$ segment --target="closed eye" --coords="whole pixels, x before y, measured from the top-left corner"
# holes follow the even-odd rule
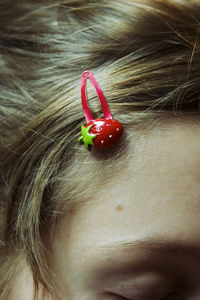
[[[163,299],[163,297],[159,299],[156,300],[183,300],[178,293],[174,292],[172,293],[171,293],[166,296],[165,295]],[[138,300],[136,299],[131,298],[133,299],[130,298],[127,298],[120,296],[119,300]],[[148,300],[147,298],[146,300]]]

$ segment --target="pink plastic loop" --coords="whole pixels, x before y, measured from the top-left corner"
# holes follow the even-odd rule
[[[81,78],[81,97],[84,115],[85,115],[86,121],[88,123],[92,120],[94,120],[94,118],[93,118],[89,107],[87,98],[86,93],[86,83],[87,79],[89,79],[95,88],[101,105],[104,114],[104,118],[108,119],[112,119],[112,116],[108,105],[104,95],[98,84],[90,70],[87,70],[83,72]]]

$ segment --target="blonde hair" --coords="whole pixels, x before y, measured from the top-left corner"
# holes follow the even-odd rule
[[[146,130],[159,126],[159,122],[182,119],[190,115],[195,117],[199,115],[200,73],[200,1],[144,0],[86,0],[49,0],[43,2],[32,0],[16,1],[4,0],[0,12],[1,26],[0,49],[1,79],[0,83],[1,111],[0,157],[1,171],[1,224],[0,293],[1,299],[8,299],[12,280],[21,257],[25,257],[32,271],[36,290],[40,284],[53,293],[54,286],[53,275],[50,271],[51,249],[57,224],[62,217],[66,217],[80,202],[89,201],[93,192],[97,190],[97,184],[103,186],[103,181],[112,178],[110,164],[116,169],[120,167],[126,154],[131,139],[132,143],[137,142],[137,136]],[[88,153],[84,146],[79,145],[77,140],[80,135],[80,126],[85,123],[80,98],[80,76],[85,69],[90,69],[99,83],[105,95],[114,118],[124,124],[126,132],[118,145],[108,152],[99,154],[93,152]],[[88,87],[90,107],[95,118],[104,117],[92,86]],[[52,233],[46,232],[50,223]]]

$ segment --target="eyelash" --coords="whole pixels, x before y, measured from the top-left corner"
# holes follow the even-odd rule
[[[176,292],[175,292],[168,294],[168,295],[161,299],[159,300],[167,300],[169,296],[171,299],[171,296],[177,296],[180,294]],[[180,299],[180,298],[179,297],[179,299]]]
[[[176,294],[178,293],[174,292],[172,293],[171,293],[167,295],[163,298],[157,300],[167,300],[168,298],[169,297],[178,295]],[[133,299],[125,298],[121,296],[120,296],[119,300],[135,300],[137,299]]]

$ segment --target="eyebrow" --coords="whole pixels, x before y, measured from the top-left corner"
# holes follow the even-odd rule
[[[191,242],[184,240],[170,240],[162,237],[160,238],[150,237],[141,239],[122,241],[103,244],[97,246],[97,253],[102,250],[104,254],[98,255],[97,260],[99,263],[94,265],[91,261],[92,278],[93,282],[105,282],[109,278],[113,278],[114,275],[119,281],[119,276],[132,276],[142,272],[157,270],[164,272],[169,272],[172,265],[174,274],[174,262],[170,262],[170,258],[174,259],[179,258],[183,259],[185,261],[189,261],[185,258],[188,258],[200,260],[200,246],[191,243]],[[136,250],[144,250],[144,253],[137,254]],[[178,260],[176,265],[178,266]],[[176,267],[178,271],[179,267]]]
[[[167,255],[187,256],[193,256],[199,258],[200,258],[200,246],[195,245],[189,242],[180,240],[167,240],[163,238],[158,239],[152,238],[143,238],[145,239],[140,239],[132,241],[123,241],[105,244],[99,247],[102,248],[108,248],[116,250],[114,251],[121,250],[125,250],[129,251],[136,249],[141,249]]]

